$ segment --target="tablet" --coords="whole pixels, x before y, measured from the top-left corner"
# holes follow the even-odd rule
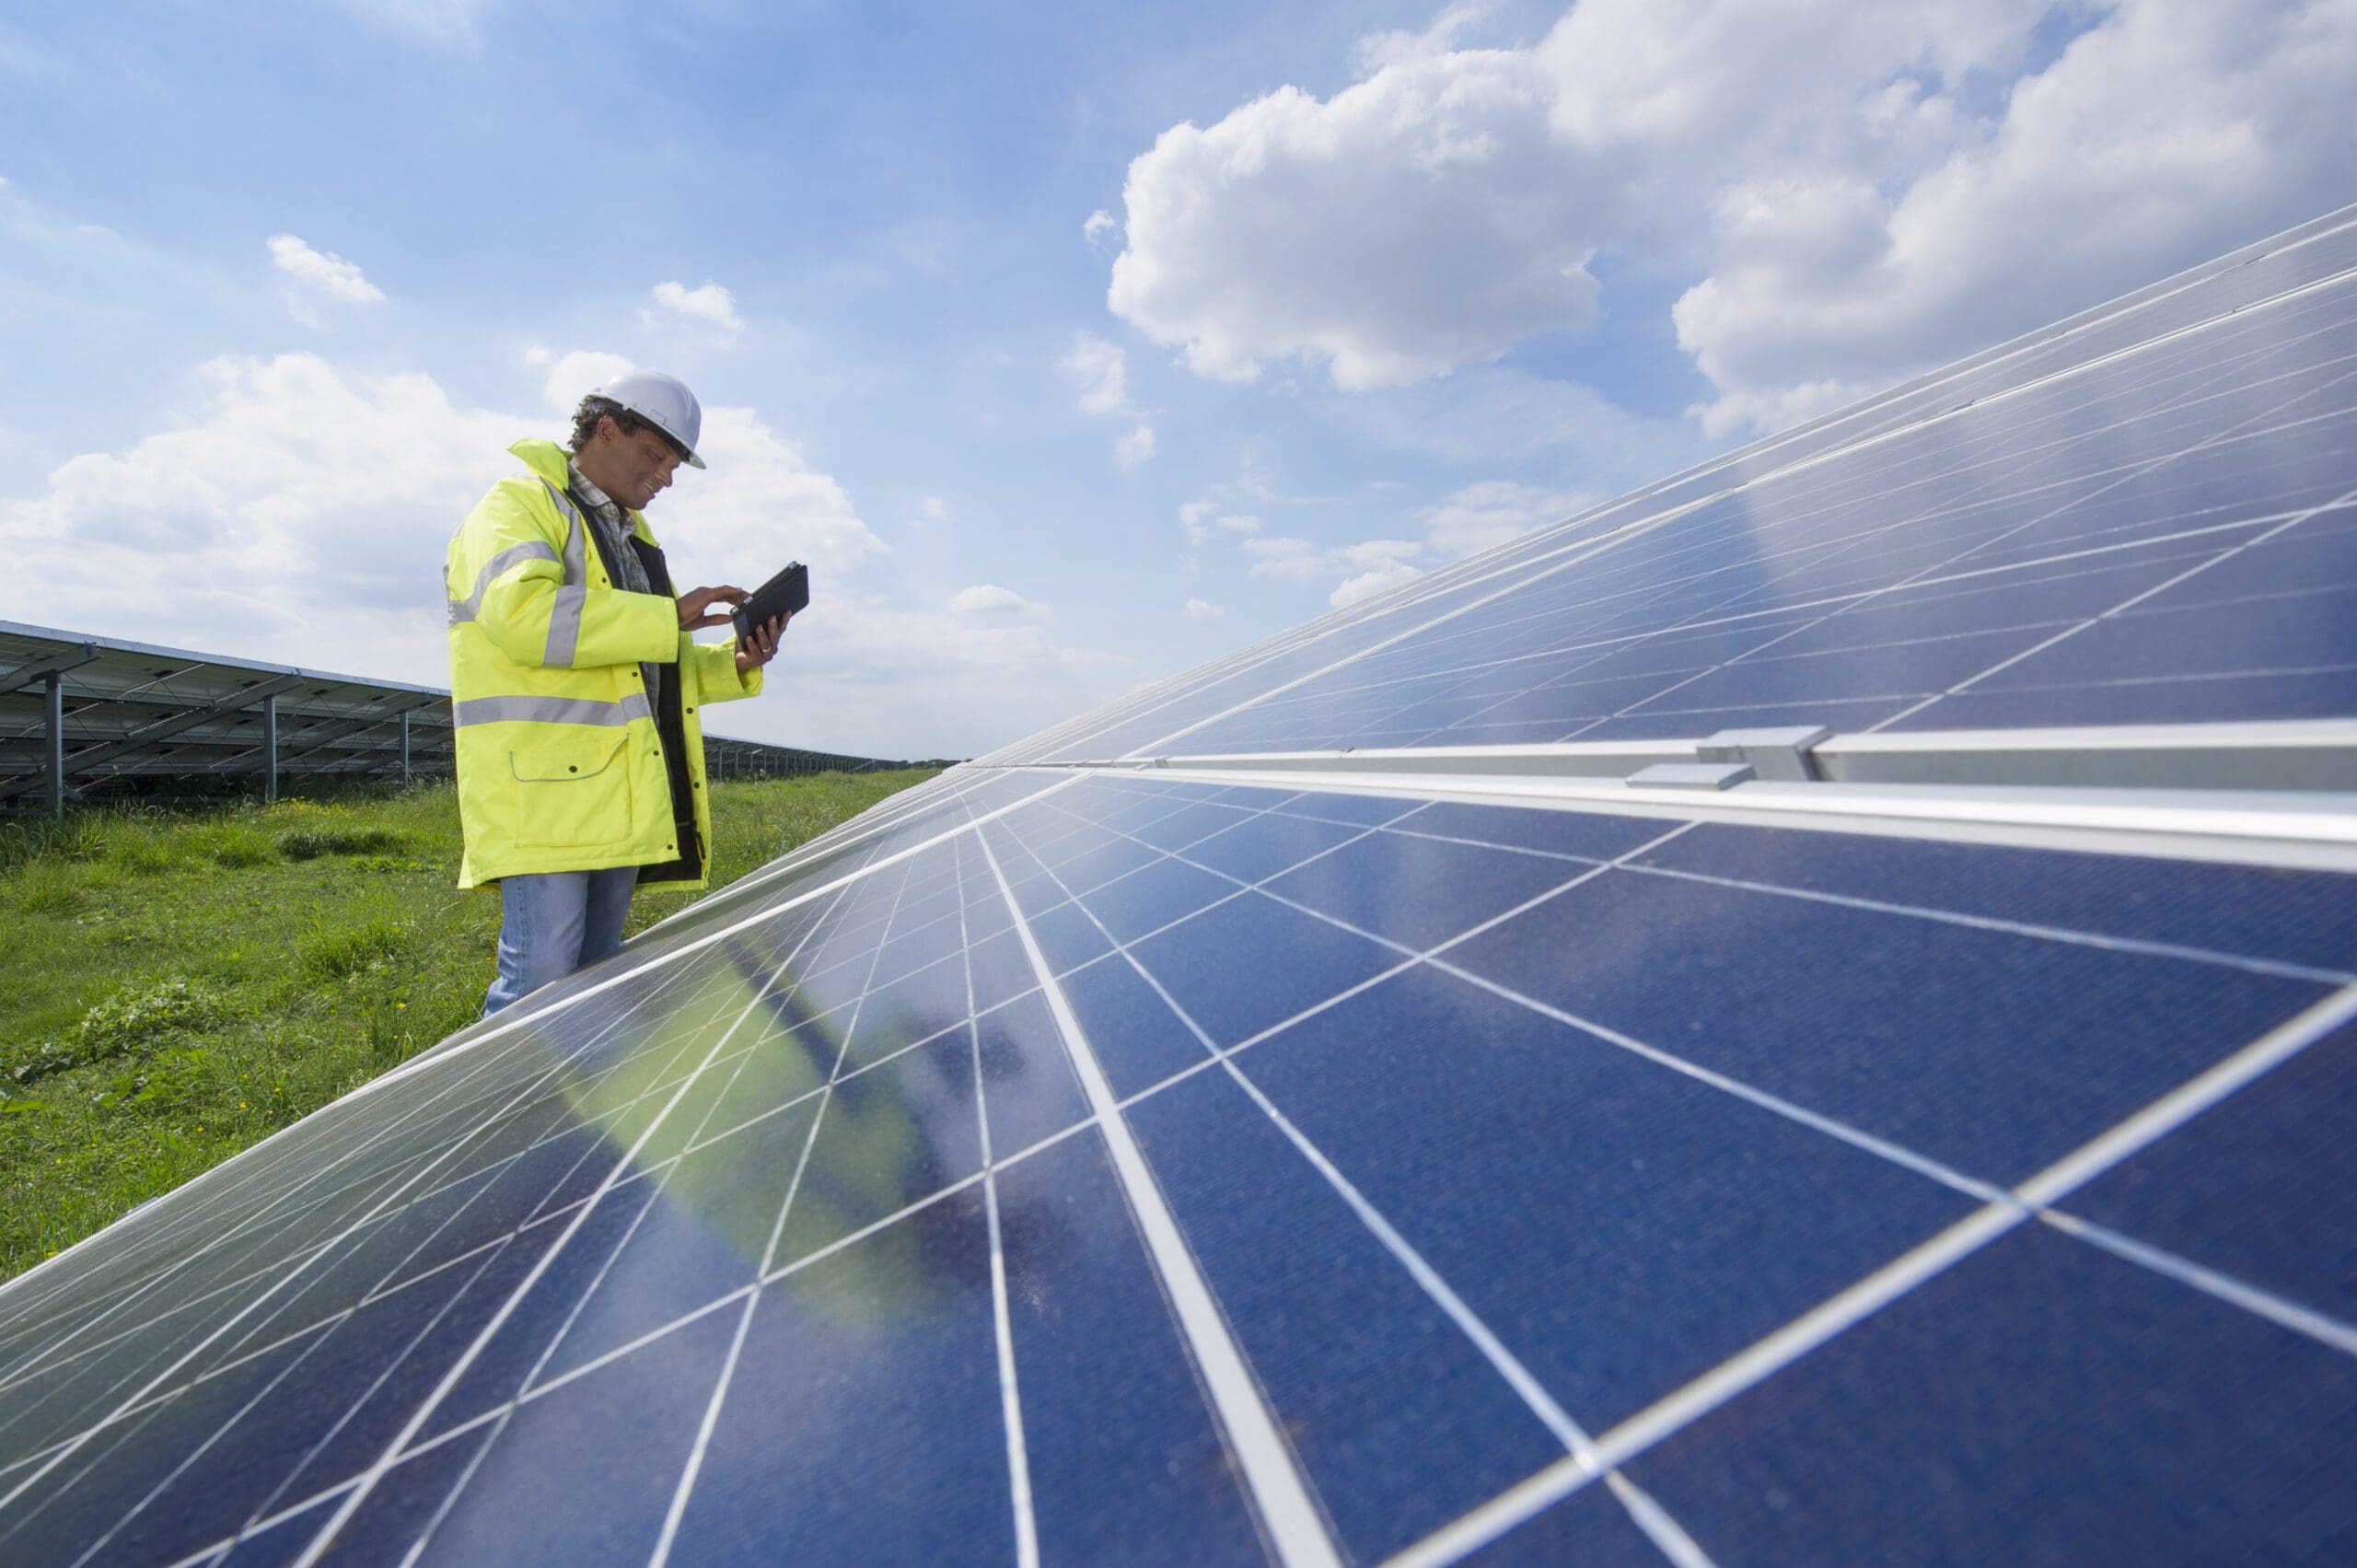
[[[799,612],[810,602],[807,566],[796,561],[779,572],[730,613],[733,624],[739,639],[749,637],[755,629],[780,614]]]

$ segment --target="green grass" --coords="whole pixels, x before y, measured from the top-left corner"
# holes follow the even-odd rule
[[[455,889],[459,838],[454,792],[443,786],[192,811],[91,807],[64,820],[0,824],[0,926],[11,936],[0,964],[0,1280],[17,1272],[447,1036],[475,1017],[493,974],[498,898]],[[715,889],[931,772],[914,772],[714,784]],[[645,892],[633,904],[633,931],[684,907],[681,897]]]

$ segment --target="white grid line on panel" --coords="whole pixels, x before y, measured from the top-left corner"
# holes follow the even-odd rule
[[[1277,1023],[1217,1053],[1222,1061],[1282,1032],[1328,1006],[1422,962],[1512,1003],[1570,1026],[1629,1052],[1987,1202],[1994,1200],[2000,1189],[1914,1151],[1608,1028],[1557,1008],[1448,961],[1444,955],[1451,949],[1608,871],[1628,869],[1615,863],[1603,864],[1422,951],[1274,892],[1263,885],[1247,885],[1231,874],[1176,853],[1172,857],[1399,955],[1400,961],[1320,1005]],[[1183,1020],[1189,1017],[1157,983],[1156,988]],[[1630,854],[1634,854],[1676,836],[1672,831]],[[1117,944],[1118,951],[1144,969],[1126,945]]]
[[[282,1203],[297,1195],[296,1188],[283,1190],[236,1224],[208,1248],[178,1257],[159,1269],[124,1285],[113,1304],[94,1314],[84,1316],[65,1332],[52,1339],[13,1369],[5,1387],[12,1387],[64,1360],[75,1359],[134,1330],[127,1330],[67,1354],[60,1353],[69,1345],[168,1281],[178,1277],[225,1246],[245,1237]],[[328,1243],[296,1247],[274,1261],[213,1286],[161,1314],[165,1317],[259,1277]],[[351,1186],[377,1191],[399,1179],[398,1174],[374,1173]],[[296,1204],[295,1215],[316,1212],[343,1196],[351,1189],[340,1189],[308,1204]],[[356,1163],[367,1150],[354,1148],[331,1166]],[[156,1238],[158,1243],[172,1240],[181,1230],[196,1228],[192,1222]],[[280,1215],[277,1224],[283,1228],[290,1216]]]
[[[810,1157],[842,1074],[842,1068],[868,993],[865,987],[859,1001],[854,1004],[822,1087],[783,1203],[769,1235],[757,1272],[765,1275],[772,1267]],[[874,969],[888,939],[891,915],[888,916],[870,963],[869,981],[872,984]],[[904,870],[900,886],[896,889],[892,910],[896,914],[905,890],[909,874]]]
[[[1441,1274],[1260,1087],[1114,936],[1051,868],[1047,873],[1132,966],[1216,1063],[1348,1207],[1395,1261],[1469,1341],[1534,1415],[1592,1477],[1607,1470],[1587,1431],[1559,1403]],[[1628,1507],[1631,1518],[1678,1568],[1710,1568],[1709,1559],[1643,1491],[1624,1481],[1615,1491]],[[1622,861],[1640,854],[1688,830],[1684,824],[1625,853]],[[1614,866],[1595,865],[1573,881],[1585,880]],[[1000,829],[1020,842],[1019,830],[1010,822]]]
[[[871,822],[866,811],[772,863],[747,874],[713,895],[734,898],[756,891],[767,884],[800,870],[816,861],[882,837],[910,823],[910,819],[962,803],[970,815],[973,807],[963,797],[1002,781],[1006,773],[980,773],[954,789],[912,802],[907,799],[915,790],[888,798],[868,809],[888,814]],[[701,900],[640,934],[641,940],[691,914],[708,900]],[[1009,810],[1054,786],[1047,785],[1001,808]]]
[[[137,1517],[215,1444],[262,1402],[325,1342],[334,1330],[313,1330],[310,1344],[288,1358],[287,1363],[212,1433],[183,1453],[179,1462],[74,1560],[71,1568],[81,1568],[99,1553],[122,1528]]]
[[[1624,864],[1693,824],[1688,823],[1678,830],[1500,913],[1422,953],[1253,884],[1252,889],[1329,924],[1407,955],[1403,961],[1223,1050],[1214,1048],[1214,1059],[1224,1065],[1246,1050],[1285,1031],[1307,1017],[1391,978],[1420,962],[1633,1054],[1922,1175],[1986,1204],[2019,1206],[2020,1197],[1995,1183],[1968,1175],[1920,1153],[1642,1041],[1622,1032],[1545,1003],[1448,961],[1442,954],[1486,931],[1608,870],[1643,873],[1648,869]],[[2250,1058],[2254,1046],[2210,1070],[2128,1122],[2081,1152],[2083,1159],[2094,1157],[2142,1134],[2141,1129],[2174,1115],[2185,1120],[2284,1056]],[[2239,1282],[2234,1282],[2240,1295],[2278,1304],[2267,1316],[2293,1326],[2317,1318],[2313,1311]],[[1123,944],[1116,944],[1116,952],[1137,969],[1174,1014],[1202,1037],[1199,1026]],[[2351,987],[2316,1005],[2323,1008],[2338,1001],[2350,1004],[2351,1012],[2357,1015],[2357,987]],[[1199,1065],[1147,1089],[1149,1095],[1201,1069]],[[1233,882],[1238,879],[1213,867],[1189,861],[1199,868]],[[2328,1332],[2323,1342],[2338,1348],[2340,1343]],[[2091,1174],[2073,1180],[2073,1188],[2093,1178]],[[1272,880],[1295,867],[1290,866],[1264,880]],[[2251,1069],[2245,1058],[2264,1063]],[[2310,1040],[2302,1039],[2294,1049],[2304,1049]]]
[[[702,1067],[680,1081],[670,1100],[639,1133],[632,1147],[610,1167],[599,1187],[537,1260],[467,1349],[457,1359],[369,1469],[364,1472],[352,1492],[294,1562],[293,1568],[311,1568],[386,1472],[398,1459],[481,1353],[597,1207],[597,1202],[632,1164],[638,1148],[660,1127],[669,1110],[693,1084]],[[717,1056],[759,1000],[758,993],[738,1017],[705,1054],[705,1066]]]
[[[648,1558],[648,1568],[666,1568],[690,1496],[697,1480],[761,1295],[757,1288],[748,1288],[733,1335],[690,1448],[680,1477],[676,1483],[656,1543]]]
[[[513,1411],[504,1411],[497,1413],[459,1476],[446,1493],[424,1528],[401,1560],[401,1568],[412,1568],[421,1559],[431,1538],[447,1517],[454,1505],[505,1431]],[[449,1436],[453,1441],[461,1434],[454,1431]]]
[[[990,1173],[977,1172],[915,1201],[768,1273],[644,1332],[424,1441],[400,1457],[403,1464],[511,1415],[515,1411],[710,1316],[744,1301],[779,1283],[982,1182],[986,1175],[1004,1170],[1097,1124],[1093,1115],[998,1161]],[[182,1560],[182,1564],[203,1562],[239,1541],[284,1522],[352,1489],[360,1479],[355,1474],[259,1518],[240,1536],[215,1543]]]
[[[667,1563],[679,1528],[701,1472],[702,1461],[734,1378],[743,1343],[765,1287],[765,1279],[794,1202],[857,1024],[862,1007],[873,986],[875,970],[895,936],[894,924],[916,865],[913,858],[905,865],[889,909],[877,925],[867,973],[860,996],[851,1004],[851,1015],[841,1038],[825,1084],[817,1092],[819,1102],[798,1156],[796,1165],[752,1281],[738,1288],[746,1301],[729,1350],[717,1375],[687,1462],[668,1504],[660,1535],[649,1560],[651,1568]],[[536,1389],[528,1376],[517,1398],[519,1402],[545,1392],[570,1376],[627,1352],[627,1345]],[[600,1271],[599,1280],[628,1246],[628,1234]],[[792,956],[778,970],[782,981],[790,970]],[[593,1285],[575,1307],[575,1316],[597,1286]],[[543,1366],[558,1342],[553,1341],[540,1361]],[[646,1211],[643,1210],[629,1228],[633,1235]],[[659,1337],[676,1324],[656,1330],[646,1338]],[[812,927],[813,934],[824,924],[823,919]],[[795,1104],[809,1097],[797,1097]],[[711,1304],[699,1311],[712,1310]]]
[[[2050,1226],[2146,1269],[2169,1277],[2349,1355],[2357,1357],[2357,1326],[2133,1237],[2117,1230],[2053,1208],[2039,1211],[2038,1217]]]
[[[5,1510],[52,1469],[77,1450],[84,1443],[138,1407],[143,1400],[209,1347],[225,1333],[298,1276],[331,1248],[321,1247],[282,1274],[281,1278],[215,1328],[201,1341],[148,1380],[128,1399],[119,1403],[111,1415],[87,1427],[82,1434],[0,1496],[0,1510]],[[468,1140],[462,1137],[404,1176],[397,1171],[387,1180],[393,1193],[378,1201],[356,1222],[343,1229],[341,1236],[348,1236],[391,1206],[394,1198],[416,1184],[455,1154]],[[534,1080],[534,1085],[511,1098],[508,1103],[511,1108],[530,1094],[540,1080]],[[399,1127],[398,1121],[395,1127],[348,1156],[354,1158]],[[462,1077],[457,1085],[445,1086],[438,1093],[447,1096],[468,1081]],[[12,1533],[25,1521],[21,1518],[0,1536]],[[258,1223],[261,1215],[257,1214],[252,1223]]]
[[[2006,1193],[1604,1434],[1598,1446],[1615,1464],[1626,1462],[1701,1419],[1874,1313],[1995,1241],[2246,1085],[2357,1016],[2357,986],[2326,998]],[[1585,1485],[1586,1477],[1566,1464],[1541,1470],[1392,1560],[1400,1568],[1452,1562]]]
[[[216,1238],[204,1251],[193,1253],[170,1265],[149,1283],[157,1285],[198,1261],[206,1252],[216,1251],[226,1242],[256,1231],[278,1205],[297,1193],[313,1195],[313,1202],[296,1212],[314,1214],[354,1188],[376,1192],[393,1187],[397,1197],[416,1179],[413,1165],[407,1175],[400,1166],[389,1171],[371,1171],[354,1182],[322,1198],[316,1197],[316,1189],[326,1177],[315,1174],[307,1180],[292,1182],[275,1197],[234,1224],[226,1235]],[[436,1107],[462,1098],[469,1086],[501,1066],[501,1058],[494,1057],[473,1064],[454,1082],[427,1091],[427,1097],[388,1126],[375,1131],[355,1146],[338,1155],[328,1167],[331,1173],[339,1166],[356,1166],[376,1148],[392,1143],[410,1121],[427,1118]],[[507,1097],[501,1109],[478,1119],[443,1145],[443,1159],[466,1148],[481,1130],[525,1101],[563,1069],[561,1063],[539,1070],[519,1091],[495,1086],[491,1094],[480,1097],[484,1102]],[[327,1114],[347,1102],[341,1101],[264,1142],[272,1144],[305,1130],[314,1134],[334,1130]],[[382,1202],[357,1219],[341,1225],[314,1252],[343,1239],[396,1207]],[[202,1201],[191,1215],[181,1216],[177,1209],[169,1212],[169,1226],[158,1239],[165,1239],[198,1224],[204,1213]],[[230,1162],[226,1161],[156,1201],[157,1204],[205,1183]],[[580,1049],[586,1050],[603,1035],[602,1029]],[[225,1192],[229,1190],[214,1184],[209,1191]],[[149,1213],[162,1216],[166,1212],[151,1206]],[[165,1224],[160,1216],[149,1224]]]
[[[1829,425],[1887,411],[1891,402],[1921,397],[1945,384],[1981,375],[2003,363],[2048,349],[2217,280],[2243,265],[2293,250],[2357,226],[2354,220],[2318,229],[2274,250],[2258,250],[2246,261],[2234,263],[2230,256],[2128,294],[2061,323],[2056,323],[1944,367],[1863,403],[1769,437],[1692,472],[1698,475],[1755,460],[1775,446],[1817,434]],[[2200,327],[2248,313],[2249,307],[2240,307],[2203,319],[2177,333],[2142,340],[2102,359],[2084,361],[2067,368],[2096,366]],[[2346,275],[2335,273],[2298,290],[2285,290],[2255,304],[2282,299]],[[2044,384],[2050,377],[2019,385],[2024,389]],[[1967,407],[1994,400],[1981,396]]]
[[[1868,734],[1898,723],[1948,697],[1958,694],[2009,668],[2028,659],[2112,618],[2127,613],[2138,605],[2228,561],[2248,550],[2270,541],[2319,514],[2357,503],[2357,490],[2349,491],[2331,502],[2304,511],[2162,583],[2132,596],[2098,615],[2083,620],[2050,637],[1933,695],[1868,728]]]
[[[2292,979],[2335,986],[2357,983],[2357,972],[2235,954],[2214,949],[1902,903],[1671,867],[1637,866],[1631,869],[1644,876],[1753,892],[1871,912],[1891,914],[1967,928],[2110,951],[2205,963],[2272,977]]]
[[[527,1394],[533,1390],[544,1370],[564,1342],[590,1299],[596,1295],[656,1205],[652,1198],[632,1218],[621,1236],[574,1300],[562,1323],[549,1340],[520,1383],[520,1389]],[[825,923],[824,916],[798,942],[787,958],[780,962],[767,981],[757,987],[756,994],[724,1040],[724,1045],[740,1030],[746,1018],[786,980],[794,958]],[[659,1175],[655,1176],[656,1200],[665,1190],[671,1177],[678,1171],[682,1156],[663,1162]],[[634,1157],[644,1141],[643,1137],[633,1148],[630,1177],[610,1184],[617,1191],[648,1174]],[[829,914],[840,906],[843,894],[840,890],[829,907]],[[657,1086],[644,1099],[662,1091],[663,1086]],[[599,1197],[608,1189],[600,1188]],[[709,1071],[710,1062],[702,1071]]]
[[[1424,685],[1457,673],[1465,676],[1594,650],[1596,657],[1553,673],[1544,684],[1558,684],[1566,676],[1613,653],[1626,651],[1656,639],[1825,610],[1833,614],[1898,586],[1889,584],[1824,594],[1812,599],[1722,614],[1761,590],[1750,583],[1733,598],[1673,625],[1583,643],[1577,641],[1508,657],[1477,660],[1333,690],[1329,696],[1403,685]],[[1927,587],[2045,567],[2070,560],[2142,550],[2171,542],[2250,528],[2296,514],[2297,508],[2098,546],[2057,552],[2028,561],[2008,563],[1927,577],[1919,575],[1903,587]],[[1745,562],[1747,566],[1790,557],[1817,555],[1829,562],[1863,546],[1904,537],[1939,517],[1940,513],[1923,513],[1831,540],[1811,539]],[[1730,568],[1715,566],[1680,576],[1638,584],[1580,605],[1582,611],[1610,613],[1611,603],[1692,587],[1725,574]],[[1498,632],[1562,619],[1564,607],[1550,607],[1497,625]],[[2074,495],[2032,522],[2051,520],[2101,492]],[[2001,535],[1978,540],[1956,559],[1967,559]],[[2149,526],[2149,521],[2099,531],[2094,536]],[[1975,507],[1987,505],[2003,496],[1976,501]],[[2133,465],[2117,470],[2133,477]],[[1692,553],[1706,553],[1706,546],[1697,545]]]
[[[1602,725],[1642,709],[1655,712],[1672,711],[1654,706],[1676,691],[1725,668],[1744,663],[1764,648],[1802,634],[1853,610],[1869,606],[1887,596],[1915,587],[1933,574],[1958,565],[1993,546],[2042,525],[2104,494],[2209,448],[2223,444],[2247,432],[2248,427],[2314,394],[2313,389],[2297,394],[2285,403],[2152,461],[2125,470],[2109,483],[2041,515],[2026,519],[1990,539],[1980,540],[1940,563],[1868,592],[1818,618],[1781,632],[1756,648],[1693,674],[1616,712],[1608,718],[1593,721],[1567,733],[1562,738],[1574,739]],[[2349,495],[2338,501],[2296,514],[2293,518],[2262,534],[2259,540],[2248,540],[2186,574],[2189,575],[2274,535],[2317,512],[2348,503]],[[1975,678],[1976,681],[2073,633],[2068,632],[2012,656]],[[1933,697],[1868,728],[1870,732],[1898,721],[1938,699]],[[2126,602],[2131,605],[2170,585],[2165,584],[2139,594]]]
[[[1340,1564],[1340,1556],[1305,1478],[1175,1221],[1079,1024],[1055,979],[986,839],[980,840],[981,852],[999,886],[1105,1142],[1120,1184],[1237,1462],[1277,1555],[1290,1568]]]
[[[615,1185],[617,1191],[641,1179],[653,1179],[656,1191],[632,1218],[590,1280],[576,1296],[564,1318],[519,1384],[516,1402],[521,1403],[565,1382],[588,1367],[601,1365],[610,1357],[601,1355],[543,1382],[540,1376],[564,1342],[575,1322],[630,1246],[688,1155],[696,1151],[691,1132],[689,1145],[677,1154],[650,1167],[637,1168],[628,1179]],[[747,1014],[777,993],[777,987],[787,981],[794,959],[826,923],[826,914],[797,940],[795,948],[780,962],[769,982],[755,998]],[[841,906],[848,889],[839,889],[826,910],[829,916]],[[720,1397],[717,1388],[710,1410],[716,1415]],[[746,1063],[741,1058],[731,1076],[732,1083]],[[756,1045],[737,1054],[749,1059]],[[705,1109],[706,1121],[719,1102]],[[881,951],[883,933],[879,933],[877,952]],[[676,1501],[684,1509],[684,1493]],[[697,1311],[710,1310],[712,1303]],[[738,1031],[732,1028],[730,1039]]]
[[[958,877],[960,958],[964,970],[970,1066],[975,1085],[975,1108],[981,1156],[992,1281],[993,1337],[998,1365],[1018,1568],[1039,1568],[1039,1555],[1017,1368],[1014,1348],[1004,1251],[988,1113],[988,1101],[972,978],[965,867],[967,845],[980,842],[979,833],[956,840]]]
[[[1647,595],[1673,591],[1678,585],[1705,580],[1719,574],[1720,569],[1713,569],[1686,577],[1672,579],[1666,583],[1658,581],[1639,585],[1618,594],[1608,594],[1602,602],[1608,603],[1615,597],[1643,599]],[[1917,519],[1910,518],[1878,529],[1870,529],[1841,541],[1836,541],[1835,556],[1847,552],[1864,543],[1871,543],[1887,534],[1904,535]],[[1689,615],[1675,625],[1658,628],[1654,632],[1621,640],[1621,645],[1628,646],[1659,636],[1670,636],[1702,625]],[[1534,623],[1542,623],[1563,613],[1561,606],[1551,606],[1542,610],[1534,610],[1530,614],[1491,629],[1508,631],[1516,626]],[[1808,540],[1790,553],[1800,555],[1823,554],[1829,542],[1821,540]],[[1759,591],[1756,587],[1748,587],[1731,599],[1724,600],[1715,608],[1724,609],[1740,604]],[[1758,616],[1782,618],[1794,612],[1795,607],[1784,606],[1756,612]],[[2270,416],[2263,413],[2246,421],[2235,439],[2248,439],[2255,434],[2247,427]],[[1967,558],[1988,548],[1994,540],[1983,538],[1973,542],[1963,554]],[[1446,671],[1428,671],[1410,679],[1429,684],[1432,680],[1446,679]],[[2056,510],[2057,514],[2066,513],[2073,507],[2088,499],[2088,495],[2075,495]],[[1259,705],[1255,711],[1271,714],[1288,705],[1282,702],[1271,702]],[[1452,726],[1422,732],[1435,735],[1447,732],[1450,727],[1460,727],[1470,721],[1461,718],[1453,722]],[[1410,703],[1411,708],[1425,701],[1443,700],[1446,692],[1429,692],[1416,703]],[[2137,465],[2127,465],[2114,471],[2130,474],[2135,471]],[[1871,591],[1876,593],[1889,591],[1894,585],[1884,584]],[[1838,597],[1845,598],[1853,602],[1866,590]],[[1562,678],[1559,675],[1544,684],[1556,684]],[[2294,397],[2293,401],[2313,393],[2302,393]],[[1363,686],[1348,688],[1343,690],[1363,690]],[[1697,546],[1689,554],[1700,551],[1704,547]],[[1592,659],[1585,662],[1592,664],[1597,661]],[[2089,492],[2091,495],[2101,492]]]

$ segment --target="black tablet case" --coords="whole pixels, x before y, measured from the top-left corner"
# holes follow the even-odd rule
[[[741,605],[732,610],[732,621],[739,639],[751,635],[753,630],[781,613],[798,613],[810,602],[807,568],[796,561],[775,575]]]

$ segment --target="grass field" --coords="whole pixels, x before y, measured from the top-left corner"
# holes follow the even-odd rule
[[[189,811],[87,808],[65,819],[0,826],[0,926],[8,935],[0,967],[0,1280],[9,1277],[442,1039],[474,1017],[493,973],[498,898],[454,889],[460,843],[454,792],[447,784],[405,791]],[[928,771],[714,784],[715,889],[929,774]],[[682,896],[643,892],[633,906],[633,931],[685,906]]]

